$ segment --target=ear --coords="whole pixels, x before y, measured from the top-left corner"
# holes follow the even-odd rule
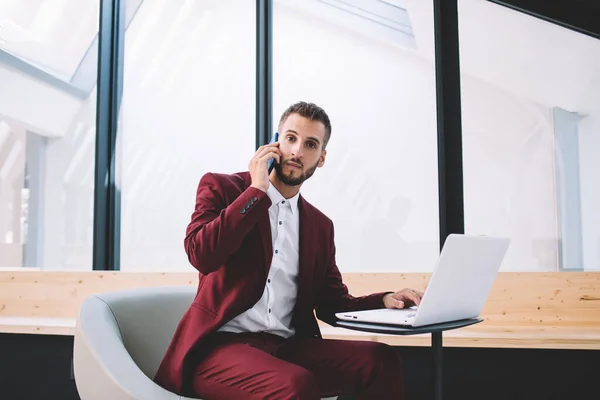
[[[324,165],[327,153],[327,150],[322,150],[322,152],[318,163],[318,167],[320,168]]]

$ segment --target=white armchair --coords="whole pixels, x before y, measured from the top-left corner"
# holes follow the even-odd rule
[[[196,292],[196,287],[185,286],[183,287],[152,287],[104,293],[91,296],[83,302],[77,321],[74,342],[74,372],[77,389],[82,400],[200,400],[183,397],[167,391],[155,383],[151,379],[155,374],[170,342],[179,321],[193,300]]]

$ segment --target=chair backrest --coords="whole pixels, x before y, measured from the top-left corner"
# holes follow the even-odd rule
[[[197,288],[190,286],[176,286],[174,287],[151,287],[102,293],[94,296],[106,304],[112,313],[123,343],[133,360],[146,376],[152,379],[155,374],[172,338],[176,328],[183,315],[193,301]]]

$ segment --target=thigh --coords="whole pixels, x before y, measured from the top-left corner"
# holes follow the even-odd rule
[[[288,341],[281,347],[277,356],[285,360],[303,367],[312,372],[321,390],[321,396],[368,393],[380,386],[380,380],[392,381],[402,389],[400,358],[394,348],[385,344],[368,341],[331,340],[315,338],[296,338]]]
[[[277,358],[265,351],[250,343],[225,343],[217,346],[205,357],[201,360],[195,370],[192,384],[195,396],[212,400],[251,399],[318,399],[317,385],[311,372],[299,366]]]

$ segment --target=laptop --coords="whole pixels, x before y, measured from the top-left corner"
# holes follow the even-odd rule
[[[336,313],[336,317],[341,320],[358,322],[416,327],[474,318],[480,315],[504,258],[510,243],[509,238],[452,234],[447,237],[428,285],[419,306],[403,309],[382,309]]]

